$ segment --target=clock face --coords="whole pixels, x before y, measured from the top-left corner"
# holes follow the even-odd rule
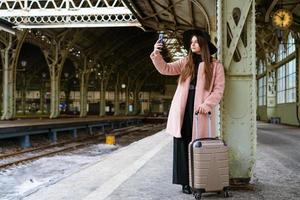
[[[272,18],[272,22],[275,27],[281,29],[285,29],[289,27],[292,23],[293,22],[293,18],[292,14],[289,10],[283,9],[279,9],[273,14]]]

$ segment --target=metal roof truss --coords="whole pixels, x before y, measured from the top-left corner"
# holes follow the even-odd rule
[[[64,0],[60,1],[52,0],[0,0],[0,18],[1,18],[16,25],[15,28],[49,28],[94,27],[117,27],[127,26],[141,26],[141,25],[131,12],[121,0]]]

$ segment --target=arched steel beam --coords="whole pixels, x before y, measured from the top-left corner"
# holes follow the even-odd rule
[[[193,3],[194,4],[201,10],[201,12],[204,16],[206,21],[207,27],[207,32],[211,33],[209,32],[211,32],[211,27],[212,29],[211,25],[208,15],[208,14],[205,9],[200,2],[195,0],[191,0]]]
[[[270,14],[273,9],[274,8],[278,1],[279,0],[273,0],[267,10],[265,16],[265,22],[269,22],[270,20]]]

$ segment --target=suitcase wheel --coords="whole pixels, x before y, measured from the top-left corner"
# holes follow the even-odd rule
[[[224,198],[228,198],[229,197],[229,193],[228,190],[225,190],[224,193]]]
[[[194,196],[196,200],[201,200],[201,193],[195,193]]]

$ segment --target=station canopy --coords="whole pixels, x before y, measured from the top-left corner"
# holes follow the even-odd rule
[[[134,27],[104,27],[98,28],[94,27],[78,28],[50,28],[44,29],[35,28],[30,30],[30,35],[25,42],[39,46],[42,52],[48,49],[51,42],[51,38],[63,36],[66,43],[72,44],[68,50],[70,55],[68,59],[74,63],[84,55],[92,62],[96,63],[95,72],[99,65],[104,65],[115,66],[114,73],[126,73],[133,78],[140,79],[147,77],[153,81],[147,81],[145,89],[154,88],[159,89],[163,84],[174,83],[175,79],[164,78],[156,72],[150,60],[149,56],[157,39],[159,31],[163,31],[165,35],[165,43],[167,47],[164,49],[163,54],[167,61],[170,61],[178,59],[186,54],[182,44],[182,34],[185,30],[193,28],[199,28],[204,29],[211,33],[216,32],[216,19],[217,15],[216,0],[207,1],[191,0],[168,0],[164,1],[154,0],[124,0],[121,2],[126,5],[136,18],[141,25]],[[276,51],[280,42],[286,41],[287,35],[291,32],[297,40],[300,36],[300,0],[256,0],[256,39],[257,57],[264,56]],[[287,30],[281,30],[272,26],[272,16],[277,9],[285,9],[290,11],[293,16],[293,23]],[[211,38],[216,43],[216,37]],[[243,13],[239,15],[233,17],[240,17]]]

